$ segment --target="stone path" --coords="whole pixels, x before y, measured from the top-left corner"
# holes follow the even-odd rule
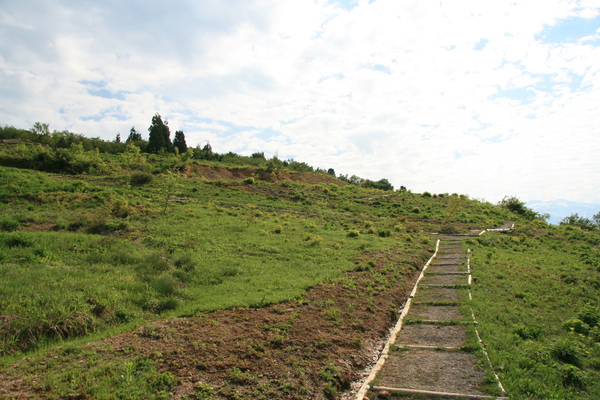
[[[461,243],[463,236],[443,236],[440,240],[436,254],[425,267],[423,273],[403,311],[395,331],[383,352],[381,359],[371,375],[368,387],[358,394],[357,400],[382,398],[388,393],[394,393],[397,399],[418,395],[418,398],[507,399],[507,397],[493,396],[479,389],[488,372],[479,365],[473,350],[482,349],[486,358],[486,351],[481,346],[469,302],[470,297],[469,286],[471,282],[468,252],[463,249]],[[504,390],[498,380],[499,392],[506,396]]]

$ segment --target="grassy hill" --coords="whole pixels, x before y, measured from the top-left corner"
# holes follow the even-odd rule
[[[552,226],[528,214],[454,194],[431,194],[377,189],[359,179],[339,178],[301,163],[231,155],[220,160],[203,159],[201,153],[150,155],[128,146],[112,153],[76,145],[62,149],[19,140],[0,145],[0,334],[0,353],[3,358],[0,397],[97,398],[168,398],[170,392],[181,398],[335,398],[357,378],[390,326],[417,273],[432,253],[438,233],[468,233],[515,220],[515,229],[508,233],[488,233],[465,240],[473,252],[474,300],[482,336],[511,398],[600,398],[600,255],[598,230],[567,225]]]

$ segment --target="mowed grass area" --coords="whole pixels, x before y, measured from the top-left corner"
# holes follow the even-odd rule
[[[600,398],[600,253],[598,233],[570,226],[549,226],[539,221],[517,224],[516,230],[508,234],[488,233],[467,243],[473,250],[472,268],[475,279],[473,290],[475,311],[483,338],[501,378],[511,398],[546,399],[579,399]]]

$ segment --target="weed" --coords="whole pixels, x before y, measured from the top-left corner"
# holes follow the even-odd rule
[[[353,229],[354,230],[350,230],[347,232],[347,236],[353,238],[359,237],[360,233],[360,231]]]
[[[258,379],[254,376],[248,372],[242,372],[238,367],[234,367],[228,371],[228,376],[230,381],[235,384],[241,385],[254,383]]]
[[[542,332],[540,328],[536,326],[530,325],[527,326],[523,325],[519,325],[515,327],[514,331],[517,335],[523,339],[536,339],[540,336]]]
[[[292,325],[279,322],[277,322],[277,323],[269,325],[265,325],[264,328],[266,331],[277,332],[285,333],[290,330]]]
[[[212,386],[208,383],[196,382],[195,387],[195,394],[198,400],[212,400],[214,397],[216,393]]]
[[[577,341],[570,337],[561,338],[555,342],[552,348],[551,352],[552,356],[558,360],[558,361],[578,367],[582,366],[582,360],[581,358],[582,354],[580,346]]]

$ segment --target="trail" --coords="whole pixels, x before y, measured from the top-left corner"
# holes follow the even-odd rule
[[[494,371],[478,332],[475,316],[470,306],[471,296],[470,286],[472,281],[470,267],[470,250],[464,250],[461,243],[465,236],[446,235],[441,237],[434,255],[425,266],[401,314],[398,322],[383,351],[379,361],[356,396],[356,400],[372,400],[384,397],[391,392],[408,399],[415,395],[419,398],[501,399],[509,399],[497,376],[493,372],[498,388],[498,397],[480,390],[488,371]],[[473,350],[480,350],[483,354],[485,369],[481,367]],[[497,229],[510,230],[512,223],[508,223]],[[464,316],[461,311],[470,310],[470,315]]]

